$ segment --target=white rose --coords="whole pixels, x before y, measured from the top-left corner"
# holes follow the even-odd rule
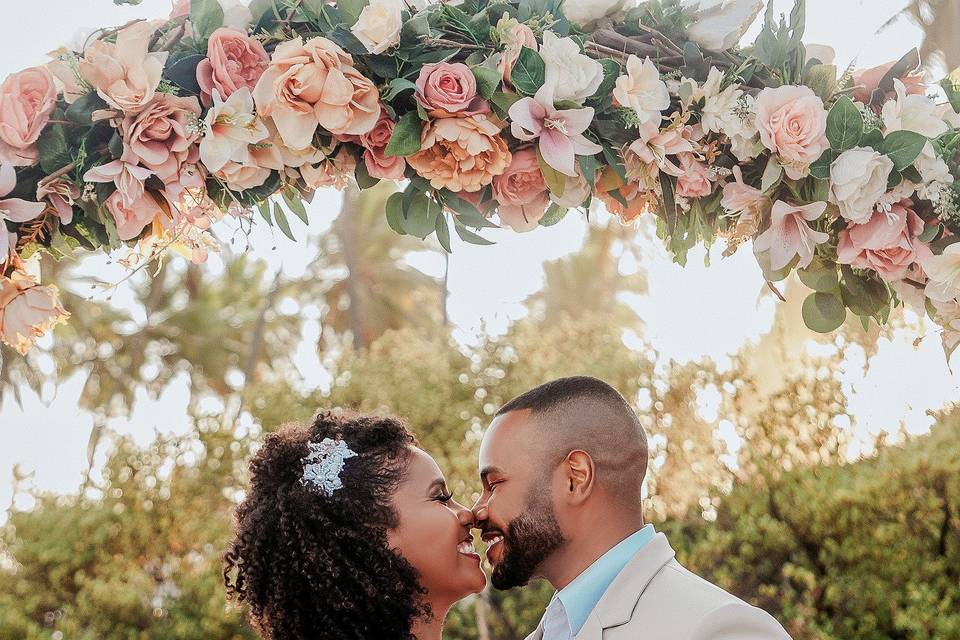
[[[949,130],[949,126],[944,120],[936,104],[930,99],[923,95],[907,95],[905,86],[901,80],[893,79],[898,99],[888,101],[882,106],[881,116],[886,129],[886,133],[899,130],[906,130],[915,132],[933,139]]]
[[[886,191],[888,177],[893,167],[893,162],[887,157],[870,148],[856,147],[842,153],[830,166],[830,179],[831,183],[829,201],[838,205],[843,218],[855,224],[862,224],[868,222],[872,216],[876,205],[881,199]]]
[[[627,0],[565,0],[562,6],[562,12],[569,21],[583,28],[589,28],[594,23],[623,9]]]
[[[570,38],[561,38],[551,31],[544,31],[543,42],[539,52],[545,64],[545,82],[555,87],[554,97],[555,101],[570,100],[581,102],[595,93],[603,80],[603,67],[599,62],[583,54],[578,43]]]
[[[655,65],[647,58],[642,61],[632,53],[628,58],[626,65],[627,73],[618,77],[613,91],[613,95],[621,106],[631,108],[636,114],[641,124],[653,121],[659,125],[663,110],[670,106],[670,96],[666,84],[661,80],[659,72]]]
[[[764,6],[764,0],[684,0],[682,6],[694,20],[688,31],[690,40],[705,49],[713,51],[721,51],[729,49],[736,45]]]
[[[400,32],[402,25],[402,18],[401,14],[404,7],[402,0],[371,0],[370,4],[363,8],[356,23],[351,28],[352,32],[371,54],[379,54],[398,44],[400,40]]]

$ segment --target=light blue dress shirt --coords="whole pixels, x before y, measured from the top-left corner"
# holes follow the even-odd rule
[[[565,587],[556,594],[567,616],[571,636],[575,636],[583,626],[592,611],[616,577],[628,563],[655,535],[654,525],[648,524],[616,545],[599,558]]]

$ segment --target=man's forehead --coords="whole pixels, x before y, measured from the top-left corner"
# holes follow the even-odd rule
[[[481,443],[480,454],[481,467],[485,465],[496,466],[502,466],[504,461],[508,460],[522,449],[529,437],[530,431],[527,427],[531,421],[532,409],[521,409],[497,416],[491,423],[485,433]]]

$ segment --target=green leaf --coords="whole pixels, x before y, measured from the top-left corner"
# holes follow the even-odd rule
[[[819,258],[815,258],[808,267],[802,269],[798,269],[797,273],[801,281],[808,287],[816,291],[827,292],[833,291],[837,288],[839,281],[836,265],[828,263]]]
[[[274,201],[273,206],[273,210],[274,218],[278,226],[283,233],[285,235],[291,240],[295,240],[290,228],[289,223],[283,210],[279,203],[279,202]]]
[[[357,38],[347,26],[340,24],[331,31],[326,34],[327,37],[348,52],[354,55],[367,55],[369,52],[365,45]]]
[[[440,205],[424,194],[418,192],[411,197],[402,222],[404,231],[408,234],[423,239],[435,231],[436,225],[436,218],[441,212]]]
[[[479,66],[473,66],[471,70],[476,81],[478,93],[485,99],[490,99],[494,93],[500,86],[501,78],[500,74],[497,70]]]
[[[272,218],[270,211],[270,203],[268,200],[264,200],[257,205],[258,210],[262,218],[266,221],[268,225],[273,226]]]
[[[79,124],[88,126],[93,124],[92,119],[92,113],[97,110],[107,108],[107,103],[94,91],[79,98],[65,110],[65,118],[70,121]]]
[[[191,0],[190,20],[199,41],[206,41],[214,31],[223,26],[224,22],[224,12],[220,4],[217,0]]]
[[[833,150],[839,154],[858,145],[863,134],[864,126],[863,116],[849,97],[843,96],[835,102],[828,115],[826,127],[826,135]]]
[[[878,151],[881,149],[883,142],[883,135],[879,128],[874,128],[865,132],[858,146],[872,148]]]
[[[806,75],[804,83],[807,86],[819,97],[825,102],[831,98],[834,94],[837,86],[837,66],[830,64],[815,64],[811,66]]]
[[[877,277],[870,277],[858,275],[847,265],[841,265],[843,276],[841,287],[842,297],[847,306],[856,314],[862,316],[873,316],[880,312],[884,306],[889,304],[890,297],[888,287]]]
[[[557,196],[562,196],[565,188],[566,182],[565,176],[548,164],[544,159],[538,148],[536,154],[539,167],[545,183],[551,193]]]
[[[498,91],[493,94],[490,101],[500,112],[499,115],[506,117],[510,108],[516,101],[520,100],[522,96],[512,93]]]
[[[920,65],[920,55],[918,49],[914,48],[903,56],[884,75],[871,95],[870,104],[875,105],[881,104],[889,93],[895,91],[894,80],[900,78],[916,70]]]
[[[441,214],[437,216],[435,229],[438,240],[443,248],[448,254],[452,253],[450,242],[450,233],[448,224],[445,215],[441,213]]]
[[[283,200],[291,211],[301,219],[304,224],[308,224],[308,218],[306,210],[299,193],[296,189],[289,188],[283,190],[281,195]]]
[[[545,63],[537,52],[527,47],[522,47],[519,57],[511,72],[511,83],[522,94],[532,96],[543,86],[545,75]]]
[[[405,78],[393,78],[387,85],[387,89],[381,94],[381,98],[386,102],[392,101],[394,98],[402,92],[408,90],[416,91],[416,84],[410,80]]]
[[[558,223],[565,217],[568,212],[568,209],[561,207],[557,203],[552,202],[539,222],[539,226],[547,227],[552,226]]]
[[[901,171],[912,164],[920,154],[928,140],[925,136],[915,132],[902,130],[889,133],[883,141],[881,152],[892,160],[896,171]]]
[[[459,237],[464,241],[471,244],[480,245],[493,245],[495,243],[469,230],[461,223],[457,220],[455,220],[455,229]]]
[[[420,150],[421,144],[422,122],[416,112],[409,112],[401,117],[394,129],[392,136],[384,151],[386,156],[409,156]]]
[[[404,220],[403,205],[403,193],[397,192],[390,195],[387,200],[385,208],[388,225],[397,233],[401,235],[407,235],[403,225]]]
[[[939,239],[945,228],[943,224],[935,224],[925,228],[918,238],[922,243],[928,244]]]
[[[947,97],[954,111],[960,112],[960,67],[952,72],[949,76],[941,80],[940,85],[944,90]]]
[[[810,175],[818,179],[828,179],[830,176],[830,168],[837,155],[833,149],[826,149],[821,156],[810,165]]]
[[[371,188],[376,185],[381,181],[379,178],[375,178],[370,175],[365,161],[362,159],[356,163],[355,175],[354,176],[358,186],[361,190],[365,190]]]
[[[73,160],[64,127],[60,125],[52,125],[45,129],[37,141],[37,148],[39,156],[39,162],[42,169],[48,174],[52,173],[71,163]]]
[[[352,26],[357,20],[363,9],[369,4],[367,0],[337,0],[336,6],[348,19],[347,26]]]
[[[829,333],[842,325],[846,317],[846,310],[842,300],[833,294],[818,291],[808,296],[802,306],[802,316],[807,327],[819,333]]]

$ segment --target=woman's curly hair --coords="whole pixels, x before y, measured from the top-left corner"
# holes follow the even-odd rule
[[[254,628],[267,640],[410,640],[413,620],[430,614],[415,568],[387,545],[387,530],[398,525],[398,516],[390,501],[410,462],[410,445],[416,445],[416,439],[397,418],[320,412],[309,428],[293,424],[267,436],[263,445],[250,462],[251,487],[237,510],[235,538],[225,557],[224,579],[229,596],[248,603]],[[342,439],[359,457],[347,459],[340,476],[344,486],[329,496],[301,483],[309,442],[320,442],[325,438]]]

